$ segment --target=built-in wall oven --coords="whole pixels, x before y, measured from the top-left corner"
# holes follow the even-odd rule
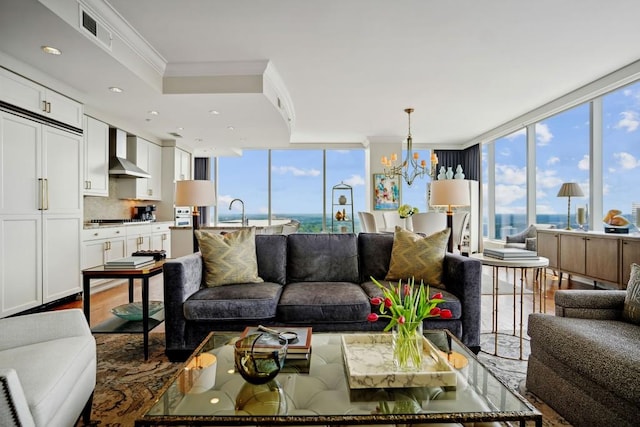
[[[185,226],[192,227],[192,207],[175,207],[175,226]]]

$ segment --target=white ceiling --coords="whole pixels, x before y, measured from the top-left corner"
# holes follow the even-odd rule
[[[636,0],[542,0],[532,1],[496,0],[327,0],[321,1],[267,0],[80,0],[81,4],[114,35],[112,50],[102,49],[78,27],[78,0],[0,0],[0,64],[82,100],[88,113],[131,132],[156,140],[174,139],[170,132],[180,133],[178,142],[204,154],[206,148],[225,155],[238,148],[281,147],[331,143],[366,144],[370,141],[397,141],[407,133],[406,107],[416,108],[411,120],[414,143],[440,147],[464,144],[500,125],[622,67],[640,59],[640,3]],[[268,87],[257,91],[227,76],[249,74],[260,82],[266,67],[284,107],[279,110]],[[53,45],[64,52],[59,57],[41,53],[41,45]],[[169,77],[183,77],[176,82],[178,93],[168,94]],[[113,85],[125,90],[117,95],[106,89]],[[156,117],[148,114],[151,109],[160,112]]]

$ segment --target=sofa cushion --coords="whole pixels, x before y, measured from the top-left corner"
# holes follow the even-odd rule
[[[578,374],[585,377],[618,395],[619,398],[627,399],[633,402],[640,402],[640,382],[633,380],[640,377],[640,354],[637,349],[640,344],[640,327],[629,323],[613,320],[603,320],[561,317],[542,314],[531,314],[528,323],[528,333],[531,338],[532,354],[536,345],[565,365],[571,367]]]
[[[248,283],[255,283],[264,281],[258,275],[258,268],[256,255],[255,226],[224,234],[216,234],[196,229],[196,234],[203,258],[205,270],[205,286],[211,287],[229,284]]]
[[[462,315],[462,305],[458,297],[444,289],[434,288],[430,288],[430,297],[437,292],[441,292],[445,301],[437,305],[440,309],[450,309],[452,313],[451,319],[460,319]],[[370,299],[376,297],[382,297],[383,295],[382,290],[372,281],[366,281],[360,285]],[[396,285],[398,284],[394,282],[382,281],[381,283],[387,286]],[[378,312],[378,306],[372,306],[371,307],[372,312]]]
[[[289,283],[296,282],[352,282],[356,283],[359,281],[357,235],[353,234],[313,234],[297,233],[288,235],[287,258],[287,279]]]
[[[256,319],[267,319],[275,317],[277,304],[283,287],[277,283],[266,282],[262,283],[235,284],[201,289],[192,295],[183,305],[184,317],[189,320],[233,320]]]
[[[351,322],[363,322],[371,312],[371,305],[368,297],[358,284],[347,282],[300,282],[296,283],[290,283],[285,286],[277,308],[277,319],[284,324],[307,324],[332,322],[336,323]]]
[[[630,278],[627,286],[622,317],[625,320],[640,325],[640,265],[632,262]]]
[[[287,236],[281,234],[279,235],[256,235],[255,237],[258,274],[264,281],[278,283],[282,285],[286,284]]]
[[[361,275],[360,282],[364,282],[369,281],[371,277],[381,280],[385,278],[389,267],[394,238],[393,234],[385,233],[360,233],[358,236],[358,244],[360,268]]]
[[[396,226],[389,268],[384,280],[407,280],[413,277],[417,283],[423,282],[434,287],[444,288],[442,281],[443,263],[450,233],[450,229],[446,229],[424,237]]]

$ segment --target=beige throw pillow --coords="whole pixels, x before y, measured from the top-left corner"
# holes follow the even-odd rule
[[[212,287],[230,284],[264,282],[258,275],[255,240],[255,226],[222,235],[196,229],[196,235],[203,258],[205,270],[205,282],[207,287]]]
[[[623,315],[623,319],[629,322],[640,325],[640,265],[633,263],[631,266],[631,272],[626,291],[627,292],[624,303]]]
[[[416,283],[423,281],[427,285],[443,288],[442,279],[443,263],[450,233],[449,228],[424,237],[396,226],[390,264],[385,280],[401,280],[405,281],[413,277]]]

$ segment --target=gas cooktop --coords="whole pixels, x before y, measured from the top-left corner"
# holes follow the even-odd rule
[[[93,219],[89,221],[90,224],[105,225],[122,224],[139,223],[137,224],[151,223],[151,220],[146,220],[133,218],[128,218],[124,219]]]

